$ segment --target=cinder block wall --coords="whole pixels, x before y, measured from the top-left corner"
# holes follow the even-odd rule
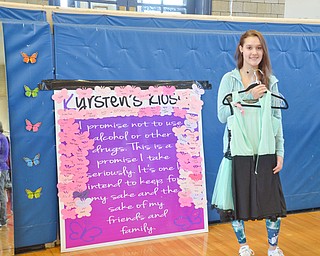
[[[285,17],[284,16],[285,4],[285,0],[212,0],[212,15],[223,16],[230,16],[255,17],[281,18]]]
[[[0,0],[2,2],[13,2],[18,3],[29,4],[44,5],[48,5],[48,0]]]

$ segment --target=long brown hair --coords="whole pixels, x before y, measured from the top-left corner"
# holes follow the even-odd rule
[[[243,56],[241,52],[240,51],[239,46],[243,46],[245,39],[249,37],[258,37],[259,40],[261,44],[263,51],[263,56],[261,61],[259,64],[258,68],[263,72],[263,75],[260,81],[268,87],[269,85],[269,78],[272,73],[271,63],[270,60],[267,45],[265,40],[263,36],[259,31],[255,30],[247,30],[241,37],[239,41],[238,45],[236,49],[235,58],[237,62],[237,68],[240,70],[243,66]]]

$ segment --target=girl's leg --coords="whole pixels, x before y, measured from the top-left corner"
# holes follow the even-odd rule
[[[281,219],[282,218],[278,218],[274,221],[270,220],[271,219],[266,219],[266,225],[268,236],[268,242],[271,250],[276,248],[278,244],[278,238],[280,229]]]
[[[246,240],[245,229],[243,220],[235,220],[233,221],[232,222],[232,226],[235,233],[240,246],[239,253],[240,256],[245,256],[254,255],[254,253],[252,249],[247,245]]]
[[[242,220],[236,220],[232,221],[232,226],[235,233],[238,241],[240,245],[245,245],[246,243],[246,237],[245,232],[244,221]]]
[[[6,171],[0,171],[0,228],[3,225],[5,225],[7,220],[6,211],[6,198],[4,184],[5,186],[5,175]]]

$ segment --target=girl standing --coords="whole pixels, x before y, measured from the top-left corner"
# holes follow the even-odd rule
[[[281,185],[279,173],[283,167],[284,143],[280,109],[271,108],[278,102],[272,97],[271,93],[278,94],[278,80],[273,76],[267,47],[265,40],[261,33],[255,30],[249,30],[242,35],[238,44],[236,51],[237,68],[225,74],[221,81],[218,93],[218,119],[223,123],[227,123],[223,139],[225,156],[220,166],[212,200],[212,204],[217,208],[224,220],[230,220],[240,245],[239,256],[246,256],[255,255],[247,243],[244,225],[244,221],[265,219],[268,236],[269,247],[268,256],[284,256],[278,245],[278,240],[281,218],[286,216],[286,207]],[[230,93],[229,106],[222,103],[223,99]],[[257,107],[243,107],[249,104]],[[251,89],[253,83],[258,84]]]

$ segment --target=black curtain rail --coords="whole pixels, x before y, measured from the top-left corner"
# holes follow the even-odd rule
[[[189,80],[185,81],[167,80],[142,81],[128,80],[62,80],[50,79],[48,80],[43,80],[38,84],[39,90],[60,90],[64,88],[72,90],[72,89],[83,88],[93,88],[96,86],[105,87],[109,87],[113,88],[117,86],[127,86],[127,85],[139,87],[143,89],[147,89],[151,86],[174,86],[179,89],[191,88],[194,83],[198,85],[202,89],[212,89],[211,84],[207,81],[203,81]]]

